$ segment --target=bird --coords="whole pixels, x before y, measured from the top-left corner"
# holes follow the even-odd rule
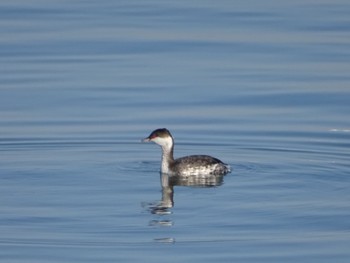
[[[153,142],[157,144],[161,147],[162,151],[161,168],[161,173],[172,175],[183,176],[201,176],[203,177],[216,175],[217,176],[221,176],[231,172],[230,166],[224,163],[220,160],[211,156],[207,155],[192,155],[174,159],[174,141],[173,137],[168,129],[164,128],[160,128],[155,130],[147,137],[142,140],[142,142]]]

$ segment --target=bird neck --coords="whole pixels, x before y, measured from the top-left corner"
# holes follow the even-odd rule
[[[173,162],[174,162],[173,151],[174,153],[174,148],[173,141],[169,144],[163,145],[162,148],[162,157],[161,172],[169,174],[170,172],[170,167]]]

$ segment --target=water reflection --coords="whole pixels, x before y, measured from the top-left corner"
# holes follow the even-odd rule
[[[152,214],[163,215],[167,215],[172,213],[171,209],[174,205],[174,186],[179,186],[202,187],[211,187],[220,186],[223,182],[223,176],[209,176],[211,177],[193,176],[186,177],[180,176],[170,176],[167,174],[161,174],[160,179],[162,190],[162,196],[161,200],[157,203],[149,206],[149,210]]]
[[[148,204],[148,209],[151,214],[161,216],[156,219],[150,221],[148,226],[171,227],[174,225],[172,220],[165,216],[173,214],[172,213],[171,209],[174,205],[174,186],[179,186],[202,187],[211,187],[220,186],[223,182],[223,176],[214,176],[206,177],[194,176],[186,177],[174,176],[170,176],[167,174],[161,174],[160,179],[162,190],[162,196],[161,200],[157,202],[152,204]],[[164,238],[155,238],[154,241],[159,242],[170,243],[174,243],[175,239],[172,237],[168,237]]]

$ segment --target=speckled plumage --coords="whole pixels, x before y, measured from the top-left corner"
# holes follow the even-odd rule
[[[199,176],[220,175],[224,175],[230,172],[230,167],[218,159],[207,155],[193,155],[179,158],[174,160],[173,154],[174,146],[174,142],[173,138],[171,134],[167,129],[163,128],[164,129],[158,129],[154,131],[146,138],[142,141],[147,142],[152,141],[161,146],[162,150],[162,155],[161,172],[173,175],[188,176],[192,176],[194,175]]]

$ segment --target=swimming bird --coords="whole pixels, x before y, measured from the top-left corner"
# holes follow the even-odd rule
[[[200,176],[225,175],[231,171],[230,166],[224,163],[218,159],[207,155],[192,155],[174,159],[173,153],[174,151],[174,140],[170,132],[165,128],[161,128],[153,131],[149,136],[142,140],[144,142],[153,142],[157,144],[161,147],[162,151],[161,169],[161,173],[172,175],[187,176]]]

